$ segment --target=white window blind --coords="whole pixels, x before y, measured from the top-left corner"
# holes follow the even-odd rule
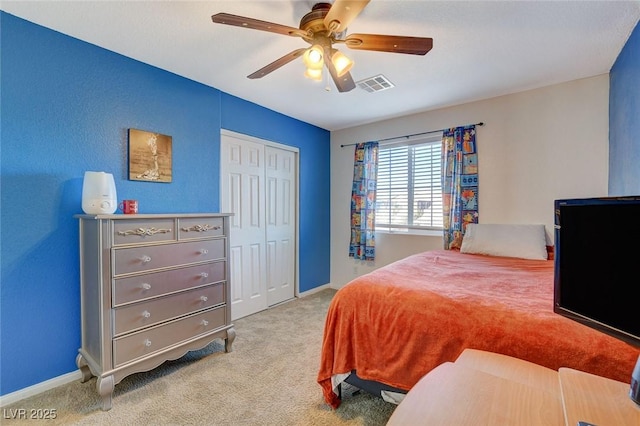
[[[376,201],[376,228],[385,229],[442,229],[443,223],[442,207],[441,164],[441,135],[433,135],[406,142],[380,145],[378,159],[378,171]]]

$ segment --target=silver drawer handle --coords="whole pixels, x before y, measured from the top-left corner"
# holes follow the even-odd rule
[[[187,232],[193,231],[202,232],[206,232],[210,230],[217,230],[221,229],[221,226],[213,226],[209,224],[200,225],[198,224],[190,227],[185,227],[181,228],[182,231]]]
[[[149,311],[145,310],[142,314],[143,317],[145,318],[149,318],[151,315]]]
[[[205,272],[203,272],[198,275],[203,278],[208,278],[209,274]]]
[[[204,255],[208,254],[208,249],[202,249],[201,248],[200,253]]]
[[[150,347],[152,343],[151,342],[149,339],[145,339],[144,341],[144,345],[147,347]]]
[[[151,285],[148,283],[142,283],[141,286],[143,290],[149,290],[151,289]]]
[[[200,296],[200,300],[203,302],[206,302],[208,299],[208,297],[203,295],[204,296]]]
[[[203,319],[201,322],[202,325],[204,326],[208,326],[209,322],[208,321]]]
[[[144,255],[146,256],[142,256],[140,259],[143,263],[147,263],[151,261],[152,260],[150,256]]]

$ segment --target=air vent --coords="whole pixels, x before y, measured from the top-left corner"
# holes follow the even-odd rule
[[[377,92],[392,88],[394,87],[394,84],[390,82],[387,78],[382,75],[372,77],[356,82],[357,86],[368,92]]]

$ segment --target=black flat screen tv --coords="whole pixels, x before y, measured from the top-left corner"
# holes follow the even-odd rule
[[[554,312],[565,316],[618,338],[640,348],[640,245],[640,244],[640,196],[555,200]]]

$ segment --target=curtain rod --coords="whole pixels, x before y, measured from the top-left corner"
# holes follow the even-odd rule
[[[414,136],[426,135],[427,134],[441,132],[448,129],[438,129],[440,130],[435,130],[418,133],[399,136],[378,140],[378,142],[381,142],[395,139],[406,138],[410,138]],[[342,144],[341,147],[358,145],[356,144],[358,143],[354,143],[350,144]],[[482,126],[484,125],[483,121],[478,123],[473,124],[478,126]],[[467,126],[463,126],[461,127],[465,127]]]

